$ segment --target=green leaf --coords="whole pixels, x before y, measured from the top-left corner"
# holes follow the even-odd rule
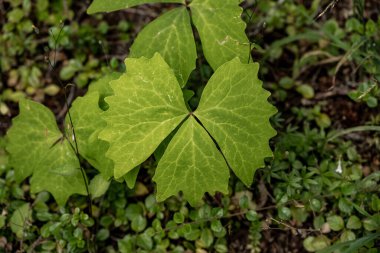
[[[118,251],[120,251],[122,253],[126,253],[133,252],[135,247],[134,246],[134,238],[130,237],[132,236],[128,234],[122,239],[117,241],[118,245]]]
[[[74,102],[70,110],[70,113],[74,129],[72,129],[69,118],[69,115],[66,116],[66,132],[67,130],[69,140],[72,141],[72,145],[75,146],[74,139],[74,132],[80,155],[84,158],[95,168],[102,173],[105,178],[107,179],[113,176],[113,162],[105,156],[105,154],[109,147],[108,143],[98,138],[99,133],[107,124],[101,116],[104,111],[98,107],[99,99],[99,93],[94,91],[87,94],[83,97],[78,97]]]
[[[143,212],[143,210],[141,206],[137,204],[129,204],[125,212],[125,216],[131,221],[136,220],[138,216],[142,216]]]
[[[63,136],[57,127],[53,113],[47,108],[35,102],[28,100],[20,100],[20,115],[13,119],[13,123],[7,134],[9,142],[6,148],[11,155],[10,158],[10,163],[15,169],[15,178],[17,182],[20,182],[31,175],[40,162],[38,158],[41,157],[48,152],[53,143],[54,143]]]
[[[171,69],[159,54],[155,54],[153,58],[149,59],[143,57],[138,59],[126,59],[127,73],[122,75],[118,80],[111,82],[111,87],[114,91],[114,96],[107,97],[105,100],[109,104],[110,108],[104,113],[104,117],[108,125],[99,135],[100,138],[110,143],[110,147],[106,155],[114,161],[114,174],[116,178],[120,178],[147,159],[155,150],[159,145],[181,122],[188,114],[187,110],[180,87]]]
[[[172,10],[166,13],[147,25],[138,35],[130,50],[130,57],[137,58],[144,56],[150,58],[157,52],[159,53],[173,70],[181,87],[185,85],[191,72],[196,66],[197,53],[189,15],[185,7],[181,7]]]
[[[212,232],[210,229],[206,228],[207,229],[203,229],[201,234],[201,238],[200,238],[202,243],[202,247],[203,246],[207,248],[211,246],[214,240]]]
[[[68,198],[72,195],[78,193],[86,196],[86,192],[84,180],[80,171],[80,165],[74,152],[68,141],[65,141],[58,143],[48,152],[44,155],[45,157],[40,157],[41,161],[36,170],[35,170],[31,179],[31,193],[37,193],[43,191],[47,191],[51,193],[60,206],[64,205]]]
[[[152,252],[153,245],[153,241],[152,236],[150,236],[146,233],[141,233],[143,234],[139,234],[136,238],[136,244],[143,249],[147,250],[148,252]]]
[[[153,179],[157,184],[157,200],[162,201],[172,195],[176,195],[178,191],[182,191],[185,199],[187,199],[192,206],[198,205],[205,192],[212,194],[216,191],[227,193],[229,174],[228,166],[225,162],[223,157],[216,147],[212,140],[205,130],[197,123],[194,117],[190,117],[181,127],[171,141],[159,163]]]
[[[272,153],[268,143],[270,138],[277,134],[270,124],[269,119],[276,111],[275,109],[267,100],[269,92],[263,89],[261,81],[257,77],[259,64],[243,64],[237,58],[220,67],[211,78],[205,88],[198,108],[194,113],[218,144],[228,163],[236,175],[248,186],[252,183],[254,173],[257,168],[264,166],[264,158],[272,156]]]
[[[83,65],[82,65],[81,61],[80,61],[76,59],[73,59],[69,61],[68,64],[63,67],[60,72],[60,77],[61,79],[66,81],[74,77],[75,74],[79,71],[83,69]]]
[[[350,214],[352,212],[353,206],[351,205],[351,201],[347,200],[349,199],[344,198],[340,198],[339,201],[338,206],[339,208],[342,212]]]
[[[246,24],[241,19],[242,8],[237,5],[241,2],[238,0],[193,0],[190,6],[192,13],[192,19],[199,33],[202,43],[203,52],[208,62],[214,70],[223,64],[237,57],[241,59],[242,62],[248,62],[250,55],[250,43],[245,33]]]
[[[304,240],[303,245],[306,250],[310,252],[314,252],[317,250],[323,249],[330,245],[330,241],[326,236],[322,235],[321,235],[317,237],[311,236],[308,237]]]
[[[109,238],[110,234],[110,231],[107,229],[103,229],[105,228],[101,229],[97,232],[96,237],[96,239],[100,241],[104,241]]]
[[[179,224],[183,223],[185,218],[183,214],[179,212],[176,212],[173,217],[173,221],[178,224]]]
[[[224,227],[223,226],[220,220],[213,220],[211,223],[211,230],[217,233],[222,231]]]
[[[332,216],[327,217],[327,221],[330,227],[333,231],[339,231],[343,229],[344,227],[344,223],[343,219],[340,216],[334,215]]]
[[[105,194],[109,187],[110,183],[110,181],[105,178],[104,177],[103,175],[99,174],[92,179],[89,185],[89,190],[93,199],[100,197]]]
[[[10,222],[10,226],[13,233],[15,233],[18,238],[23,238],[23,233],[24,235],[25,230],[28,226],[32,217],[32,210],[29,205],[29,203],[25,203],[15,210],[11,217]]]
[[[380,214],[375,214],[370,217],[363,220],[363,226],[365,230],[370,231],[378,230],[380,227]]]
[[[132,230],[136,232],[142,232],[145,228],[147,224],[147,222],[146,218],[140,215],[139,215],[133,219],[131,225]]]
[[[33,174],[31,181],[31,192],[36,193],[45,190],[51,192],[59,205],[63,205],[70,195],[77,193],[85,195],[86,193],[84,182],[81,174],[78,160],[72,148],[67,140],[63,138],[56,124],[54,115],[47,108],[40,104],[29,100],[20,100],[20,114],[13,120],[13,124],[8,133],[8,139],[9,141],[7,149],[11,156],[12,165],[15,169],[16,180],[20,181]]]
[[[362,226],[361,220],[356,216],[350,216],[347,222],[347,228],[350,229],[360,229]]]
[[[287,207],[280,207],[278,210],[278,215],[280,219],[285,220],[289,220],[291,217],[291,210]]]
[[[183,0],[94,0],[90,6],[87,11],[88,14],[93,14],[99,12],[110,12],[123,9],[129,8],[137,5],[149,3],[180,3],[184,4],[186,2]]]
[[[356,239],[356,237],[355,233],[354,233],[350,230],[345,230],[342,234],[340,238],[341,240],[341,242],[352,241]]]
[[[304,98],[308,99],[312,99],[314,97],[315,93],[313,87],[309,85],[304,84],[304,85],[297,86],[296,91],[301,94]]]

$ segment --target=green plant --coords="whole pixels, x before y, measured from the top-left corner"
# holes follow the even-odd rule
[[[2,2],[2,9],[9,10],[2,17],[0,31],[0,70],[1,74],[0,83],[0,117],[4,115],[9,116],[13,114],[14,105],[22,98],[30,98],[41,103],[50,98],[61,94],[60,81],[75,83],[78,88],[83,88],[92,81],[97,79],[109,71],[109,67],[113,69],[120,69],[121,62],[111,55],[107,61],[100,60],[102,55],[106,54],[105,49],[108,45],[105,41],[106,35],[112,29],[113,33],[118,34],[125,40],[129,40],[125,35],[131,25],[124,20],[112,26],[102,20],[94,19],[93,21],[96,25],[79,22],[74,16],[75,1],[59,0],[50,1],[44,0],[32,1],[28,0],[22,1],[13,1],[7,0]],[[53,72],[50,65],[45,63],[48,59],[56,67]],[[58,73],[61,80],[57,80]]]
[[[355,90],[349,93],[349,97],[355,101],[360,102],[365,102],[369,108],[376,108],[378,105],[378,100],[380,97],[380,91],[377,83],[375,82],[365,82],[361,84],[360,84],[356,91]]]
[[[349,246],[349,242],[379,230],[378,216],[378,191],[379,173],[375,172],[364,178],[362,166],[363,161],[351,142],[342,142],[338,137],[357,131],[379,131],[379,126],[365,126],[353,128],[337,132],[332,131],[327,134],[323,130],[311,129],[307,124],[302,132],[291,128],[277,136],[273,162],[263,173],[266,180],[273,190],[273,195],[277,208],[276,213],[278,220],[292,222],[296,227],[304,227],[306,223],[313,227],[310,231],[315,233],[306,237],[303,243],[305,249],[310,252],[314,252],[332,245],[332,249],[338,249],[340,244],[345,247]],[[377,247],[373,244],[366,244],[368,249],[373,250]]]
[[[199,31],[205,56],[215,71],[203,92],[198,108],[195,112],[190,112],[181,90],[195,65],[195,46],[187,10],[183,7],[170,11],[147,26],[139,35],[131,49],[132,58],[126,60],[127,73],[107,75],[91,88],[87,95],[75,101],[67,115],[63,134],[59,129],[51,112],[40,104],[26,100],[20,101],[20,112],[8,134],[9,143],[7,149],[11,156],[11,163],[15,168],[15,179],[20,182],[31,175],[31,192],[39,192],[45,190],[50,191],[60,205],[64,204],[70,195],[76,193],[100,196],[107,190],[107,182],[113,175],[116,180],[125,179],[132,188],[141,165],[156,149],[163,150],[153,179],[157,184],[157,199],[163,200],[182,191],[184,197],[193,205],[199,204],[204,193],[228,192],[229,166],[246,185],[251,185],[255,169],[264,165],[263,158],[272,155],[267,142],[275,133],[269,123],[269,118],[276,111],[267,101],[268,93],[261,88],[261,83],[257,78],[258,64],[241,63],[249,60],[249,44],[244,32],[244,23],[239,20],[232,22],[242,12],[235,1],[193,1],[190,5],[194,23]],[[114,2],[94,1],[88,12],[113,10],[131,5],[121,6]],[[82,157],[100,172],[102,176],[93,178],[88,187],[84,167],[79,163]],[[63,72],[75,72],[80,65],[73,63],[76,67],[69,71],[63,68]],[[103,191],[94,193],[90,189],[97,189],[101,184]],[[149,40],[153,35],[158,40]],[[210,32],[210,26],[217,26]]]
[[[351,102],[346,95],[352,87],[360,99],[354,101],[366,102],[367,96],[379,98],[374,87],[361,93],[356,84],[376,82],[375,68],[376,50],[371,51],[364,39],[376,46],[377,33],[367,33],[362,25],[368,22],[369,29],[374,22],[361,18],[344,22],[344,17],[326,12],[322,18],[313,19],[325,4],[317,0],[305,3],[291,0],[244,1],[243,19],[249,24],[246,31],[261,47],[254,51],[255,59],[262,59],[259,76],[272,93],[271,101],[282,110],[270,120],[280,134],[270,142],[275,157],[266,160],[265,167],[257,171],[249,188],[231,172],[228,188],[224,178],[224,190],[230,194],[205,195],[201,205],[202,191],[196,192],[198,197],[188,198],[191,189],[181,177],[184,198],[176,196],[157,202],[156,189],[152,179],[157,180],[157,164],[165,173],[166,161],[175,156],[190,160],[189,152],[182,155],[169,145],[199,130],[206,131],[207,151],[224,163],[225,150],[206,124],[197,115],[207,96],[227,87],[227,69],[257,83],[257,67],[249,61],[249,43],[240,43],[247,51],[242,57],[228,60],[217,69],[208,66],[201,55],[205,39],[198,41],[197,26],[191,21],[194,16],[190,1],[162,5],[168,12],[147,25],[139,35],[124,66],[115,59],[123,59],[133,31],[129,22],[118,18],[119,14],[137,21],[135,28],[139,28],[140,12],[155,13],[160,9],[153,6],[123,11],[115,15],[83,15],[85,3],[68,0],[40,1],[22,18],[32,20],[35,26],[28,39],[14,20],[1,28],[0,47],[14,43],[22,49],[18,54],[6,56],[11,68],[2,70],[1,82],[12,85],[1,91],[0,113],[13,116],[17,113],[16,102],[21,101],[21,112],[10,131],[31,152],[25,152],[8,137],[0,139],[0,252],[168,252],[271,252],[276,246],[313,252],[331,245],[333,251],[377,252],[378,244],[379,205],[378,191],[379,179],[377,158],[378,138],[370,135],[379,130],[376,111]],[[133,112],[137,107],[146,113],[148,104],[156,103],[159,98],[172,108],[177,100],[179,124],[172,124],[173,132],[156,134],[133,123],[152,119],[160,121],[169,116],[162,113],[142,115]],[[12,170],[18,158],[4,150],[12,147],[20,154],[37,155],[23,170]],[[343,118],[348,116],[349,127],[358,122],[341,108],[342,102],[353,110],[358,107],[365,110],[359,127],[337,130],[347,127]],[[29,0],[5,1],[5,10],[28,8]],[[151,70],[160,73],[147,90],[140,89]],[[87,94],[75,100],[64,120],[65,113],[73,97],[84,94],[83,86],[100,76],[104,77],[89,85]],[[126,133],[125,123],[139,130],[121,138],[114,138],[115,128]],[[131,158],[126,166],[118,166],[121,177],[115,178],[113,158],[124,163],[123,157]],[[186,55],[195,60],[193,41],[198,55],[196,70],[195,62],[175,61],[174,56]],[[56,84],[61,80],[70,87],[67,100],[62,99],[65,94]],[[140,156],[142,163],[134,168],[133,149]],[[141,86],[125,84],[139,79],[138,70],[142,73]],[[38,181],[40,175],[49,175],[54,183]],[[44,103],[55,115],[42,105],[21,99],[27,97]],[[117,148],[122,146],[133,147],[116,156]],[[199,143],[199,138],[186,138],[190,146]],[[218,10],[207,11],[207,19],[215,18],[212,13],[222,13]],[[39,64],[45,54],[52,65]],[[144,137],[154,135],[151,142],[136,137],[139,133]],[[0,62],[11,49],[0,51]],[[39,113],[34,116],[25,112],[28,107]],[[139,141],[138,145],[127,145],[132,137]],[[337,86],[327,91],[336,75]],[[230,115],[221,112],[220,119],[231,119]],[[202,173],[208,177],[211,171],[209,165]],[[177,38],[187,38],[186,43],[179,45]],[[70,183],[76,184],[67,191],[62,188]],[[9,127],[1,120],[0,131]],[[361,36],[356,45],[351,43],[357,35]],[[115,69],[124,72],[103,75]],[[108,1],[104,5],[109,8],[116,1]],[[355,66],[350,75],[345,75],[348,68]],[[216,185],[202,185],[204,191]],[[174,185],[167,192],[177,194]],[[243,81],[240,86],[248,87],[250,82]],[[70,190],[81,194],[70,197]],[[128,3],[153,2],[128,0]],[[187,131],[191,122],[195,131]],[[232,103],[222,103],[229,110]],[[54,199],[41,188],[52,192]],[[282,238],[294,243],[285,245]],[[106,153],[114,151],[112,160]],[[228,136],[235,136],[235,131],[229,131]],[[58,141],[45,141],[47,136]],[[8,14],[0,18],[8,21]],[[156,56],[153,50],[162,50]],[[237,93],[249,93],[236,89]]]

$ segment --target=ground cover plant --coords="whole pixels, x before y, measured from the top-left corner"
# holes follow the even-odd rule
[[[91,4],[66,1],[4,1],[0,5],[2,27],[1,44],[1,110],[0,169],[1,179],[0,250],[6,252],[334,252],[379,252],[379,126],[378,102],[380,21],[377,1],[332,2],[262,1],[174,1],[95,1]],[[117,11],[107,14],[86,15],[90,13]]]

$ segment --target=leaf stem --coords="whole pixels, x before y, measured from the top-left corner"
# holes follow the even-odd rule
[[[380,132],[380,126],[356,126],[358,127],[354,127],[342,130],[334,134],[327,139],[327,142],[329,142],[337,138],[354,132],[371,131],[375,131]]]

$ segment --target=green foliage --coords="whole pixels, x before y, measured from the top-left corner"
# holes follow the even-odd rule
[[[351,99],[358,102],[365,102],[369,108],[376,108],[378,105],[378,99],[380,99],[380,90],[378,84],[375,82],[365,82],[361,84],[360,84],[357,90],[352,91],[348,94]]]
[[[240,19],[242,9],[236,4],[241,1],[229,0],[195,0],[191,2],[190,6],[193,21],[199,33],[202,42],[202,46],[205,57],[213,69],[217,69],[226,62],[238,57],[244,63],[249,62],[250,58],[250,52],[251,48],[250,43],[245,33],[246,24]]]
[[[228,181],[228,168],[222,156],[218,152],[211,139],[188,111],[183,100],[183,95],[172,71],[158,53],[153,58],[127,59],[126,64],[128,72],[116,81],[110,83],[115,95],[105,99],[110,106],[104,117],[108,125],[100,134],[100,138],[109,142],[111,146],[107,154],[115,163],[115,178],[123,176],[148,158],[165,138],[187,117],[186,121],[175,134],[159,162],[154,179],[158,186],[158,199],[163,200],[181,190],[188,201],[193,205],[199,201],[204,192],[211,192],[220,191],[226,193]],[[206,129],[217,142],[234,172],[248,185],[252,182],[254,169],[263,165],[262,160],[271,154],[268,145],[260,146],[274,135],[268,120],[275,110],[266,101],[268,94],[260,87],[261,83],[257,78],[257,66],[250,64],[241,64],[239,58],[227,63],[215,72],[203,94],[199,107],[193,115],[201,121]],[[247,142],[256,143],[253,150],[246,150]],[[214,127],[224,122],[235,122],[218,128]],[[257,157],[251,157],[251,152],[257,153]],[[246,76],[245,80],[238,77],[242,75]],[[229,80],[224,74],[228,73]],[[159,77],[154,73],[160,73]],[[207,182],[202,181],[207,178]]]
[[[24,230],[26,226],[27,226],[31,219],[32,214],[31,211],[29,203],[25,203],[15,210],[11,218],[10,219],[10,226],[13,233],[15,233],[18,238],[23,238],[24,234]]]
[[[229,173],[227,163],[246,185],[251,185],[256,167],[264,166],[263,159],[271,154],[267,142],[275,133],[267,120],[276,111],[266,102],[268,95],[261,87],[261,83],[257,78],[258,66],[244,63],[250,47],[244,31],[246,25],[240,20],[241,9],[236,2],[231,1],[218,5],[212,2],[201,2],[193,1],[191,6],[194,22],[200,33],[205,56],[216,71],[206,88],[198,109],[193,115],[184,101],[185,95],[181,90],[195,66],[196,52],[189,15],[186,8],[177,8],[165,14],[147,26],[137,38],[131,49],[131,58],[126,60],[127,73],[122,75],[112,74],[98,81],[88,94],[75,100],[65,120],[65,133],[61,134],[47,109],[28,101],[36,109],[29,114],[23,110],[9,133],[11,161],[17,172],[19,182],[32,174],[32,193],[48,189],[62,205],[72,193],[85,193],[78,186],[79,181],[73,180],[71,190],[65,192],[60,184],[54,185],[54,179],[44,183],[37,175],[48,175],[54,171],[58,180],[80,179],[79,172],[84,173],[78,159],[83,158],[101,173],[105,180],[114,176],[117,180],[123,177],[129,186],[133,186],[139,170],[137,166],[146,160],[175,129],[179,128],[170,142],[160,161],[154,178],[158,186],[158,199],[163,200],[181,191],[193,206],[198,203],[205,192],[214,193],[218,191],[227,193]],[[82,61],[73,58],[62,69],[59,76],[64,80],[71,80],[76,73],[84,68]],[[88,11],[111,10],[130,7],[145,1],[109,4],[95,1]],[[37,147],[32,154],[22,147],[23,138],[37,139],[27,145]],[[41,113],[46,119],[33,124],[32,130],[22,130],[23,125],[35,122]],[[37,163],[29,167],[27,153],[45,164],[43,168]],[[64,36],[58,37],[64,30],[64,26],[56,35],[55,43],[65,43]],[[206,31],[219,23],[225,24],[211,33]],[[102,184],[100,178],[96,176],[91,185]],[[216,140],[223,154],[219,153],[212,138]],[[22,161],[15,158],[20,155],[25,155]],[[215,17],[208,20],[204,18],[211,14]],[[95,196],[101,194],[92,189]],[[55,155],[62,159],[52,160]],[[246,79],[240,79],[240,75],[245,75]],[[254,148],[247,149],[253,142]],[[88,179],[83,175],[83,183]],[[152,41],[148,46],[145,41]],[[65,160],[72,162],[65,164]]]
[[[184,197],[193,206],[197,205],[206,191],[213,195],[217,191],[227,194],[227,190],[229,175],[228,167],[222,155],[217,149],[211,138],[194,117],[190,116],[181,126],[172,139],[158,165],[153,179],[157,184],[157,200],[160,201],[164,200],[172,195],[176,195],[178,191],[182,191]]]
[[[11,159],[10,163],[16,170],[16,178],[19,182],[23,180],[27,177],[33,175],[31,179],[32,192],[38,192],[46,190],[52,193],[59,204],[63,205],[70,195],[77,193],[82,194],[86,194],[85,187],[83,183],[83,179],[79,170],[80,166],[76,156],[68,141],[62,138],[62,134],[57,127],[54,116],[47,108],[38,103],[26,100],[20,101],[20,115],[14,119],[13,126],[8,132],[9,143],[7,149],[11,155]]]
[[[278,217],[283,220],[290,220],[299,224],[305,224],[308,220],[312,220],[314,228],[324,234],[319,236],[313,235],[308,236],[303,243],[306,250],[314,252],[333,244],[335,236],[339,237],[336,243],[351,241],[379,228],[377,219],[378,215],[376,210],[377,200],[372,201],[374,195],[378,194],[378,189],[373,188],[379,181],[379,173],[374,173],[367,177],[363,177],[360,157],[351,143],[345,143],[334,139],[334,143],[325,144],[323,140],[328,139],[323,130],[309,129],[307,125],[303,133],[290,128],[278,137],[273,163],[266,173],[268,182],[272,186],[276,200]],[[336,163],[332,161],[333,157],[340,157]],[[314,154],[318,154],[317,158]],[[296,204],[292,204],[294,200]]]
[[[7,13],[1,17],[0,54],[1,80],[0,116],[17,114],[16,103],[21,100],[21,110],[6,138],[0,138],[0,251],[49,252],[216,252],[243,251],[260,252],[263,242],[281,233],[304,241],[293,247],[302,247],[311,252],[377,252],[380,202],[378,197],[380,179],[375,152],[380,145],[377,132],[360,133],[367,130],[374,130],[379,121],[376,115],[379,73],[379,21],[365,16],[372,1],[355,1],[355,16],[330,15],[340,8],[333,7],[321,17],[315,18],[325,5],[318,0],[303,5],[293,1],[244,1],[243,19],[251,22],[246,31],[262,48],[255,49],[255,58],[260,60],[260,74],[256,64],[249,64],[250,43],[244,33],[245,25],[241,18],[240,1],[99,1],[94,1],[89,12],[117,10],[146,3],[179,3],[167,6],[170,10],[146,26],[136,38],[127,61],[127,72],[117,59],[130,43],[130,31],[136,30],[129,22],[110,17],[82,15],[84,4],[76,1],[38,0],[34,5],[28,0],[4,1]],[[63,104],[63,91],[56,85],[55,75],[67,84],[74,83],[79,89],[68,86],[69,97],[84,94],[83,87],[93,80],[100,79],[90,85],[87,94],[74,100],[70,109],[73,125],[68,115],[57,111]],[[174,91],[179,120],[161,133],[150,131],[146,126],[160,122],[172,103],[167,95]],[[267,120],[275,111],[266,100],[269,95],[261,86],[258,75],[266,81],[264,86],[273,92],[271,99],[282,111],[271,119],[280,134],[271,141],[275,159],[262,161],[271,155],[267,140],[275,134]],[[129,114],[135,115],[135,128],[120,138],[116,135],[106,140],[99,138],[99,132],[125,131],[122,125]],[[158,73],[147,90],[143,80],[137,85],[130,84],[129,76],[146,78],[151,71]],[[92,202],[92,217],[82,211],[88,207],[84,180],[88,181]],[[138,142],[110,157],[120,144],[127,144],[131,135]],[[56,113],[58,125],[50,111],[24,97],[45,103]],[[119,166],[119,177],[113,181],[115,159],[129,166]],[[79,194],[66,201],[74,188],[72,184],[82,185]],[[43,62],[44,58],[57,62],[56,72]],[[25,113],[22,104],[31,104],[33,114]],[[205,204],[199,205],[204,193],[224,192],[203,198]],[[372,125],[338,130],[358,123]],[[134,152],[141,157],[140,162],[132,162]],[[198,50],[198,68],[194,70],[196,57],[195,44]],[[157,101],[162,102],[160,112],[153,106]],[[169,197],[181,191],[184,198]],[[197,30],[199,37],[192,34],[191,25]],[[110,69],[125,72],[108,74]],[[148,114],[133,113],[134,108]],[[211,66],[204,62],[202,51]],[[369,109],[354,102],[366,103]],[[80,166],[87,175],[82,178]],[[129,19],[138,16],[127,13]],[[78,143],[79,158],[75,155]],[[45,190],[53,194],[55,200]]]
[[[99,60],[104,54],[102,47],[107,47],[106,40],[106,34],[110,29],[97,29],[108,24],[95,19],[93,25],[74,18],[75,1],[56,0],[52,1],[40,0],[32,4],[30,0],[20,1],[7,1],[3,4],[6,15],[1,14],[0,41],[0,70],[1,74],[0,85],[0,115],[10,116],[13,112],[14,103],[18,103],[20,99],[27,97],[40,102],[62,95],[59,77],[68,82],[74,83],[77,87],[84,87],[93,80],[99,78],[110,70],[106,66],[108,62]],[[124,39],[129,40],[125,34],[131,26],[123,19],[117,24],[117,29],[112,31],[119,34]],[[119,68],[119,61],[110,55],[109,64],[113,69]],[[53,70],[45,60],[56,66]]]
[[[261,81],[257,78],[258,68],[258,64],[247,64],[241,63],[239,59],[235,59],[225,64],[219,68],[211,78],[203,92],[199,106],[193,114],[199,119],[211,136],[215,139],[226,159],[229,165],[237,176],[248,186],[252,183],[255,168],[259,168],[265,165],[263,161],[265,157],[270,157],[272,153],[268,144],[268,140],[273,137],[276,133],[271,126],[268,119],[272,115],[276,112],[275,108],[266,101],[269,96],[268,92],[261,88]]]
[[[191,12],[191,18],[201,38],[204,55],[211,66],[214,70],[238,56],[243,63],[250,61],[251,45],[245,33],[246,24],[240,18],[242,10],[238,5],[240,1],[229,0],[205,1],[194,0],[189,5]],[[160,54],[174,71],[182,88],[185,85],[188,77],[191,72],[195,67],[196,52],[189,14],[183,6],[168,12],[146,26],[135,40],[131,48],[131,57],[138,57],[143,56],[150,58],[157,52]],[[113,11],[132,7],[139,4],[158,2],[173,2],[185,4],[184,0],[159,0],[141,1],[137,0],[135,1],[120,1],[111,3],[103,1],[94,1],[87,11],[90,13],[105,11]]]
[[[91,14],[99,12],[109,12],[132,7],[137,5],[149,3],[185,3],[184,0],[120,0],[116,1],[110,0],[95,0],[90,6],[87,10],[89,14]]]
[[[101,129],[106,126],[106,122],[101,117],[103,110],[98,106],[100,96],[98,92],[89,92],[86,96],[77,98],[72,105],[70,111],[70,115],[67,115],[65,125],[66,125],[67,137],[71,142],[72,146],[78,145],[78,149],[80,153],[91,165],[102,173],[104,177],[109,178],[113,176],[113,162],[105,156],[105,153],[108,149],[109,144],[99,139],[98,138],[98,134]]]
[[[104,118],[109,126],[100,133],[100,138],[110,143],[110,148],[106,154],[115,162],[114,174],[116,178],[120,178],[147,159],[170,132],[174,130],[178,125],[186,116],[188,112],[183,100],[182,94],[180,88],[172,70],[157,53],[153,58],[127,59],[126,64],[128,70],[127,74],[123,74],[119,79],[111,83],[111,87],[114,92],[114,96],[110,96],[106,101],[110,107],[105,113]]]
[[[197,56],[196,48],[192,31],[189,14],[185,7],[181,7],[172,10],[164,14],[148,25],[141,31],[130,49],[130,57],[138,58],[144,56],[150,59],[155,53],[159,53],[173,70],[181,87],[185,86],[189,76],[195,67],[195,63]]]

